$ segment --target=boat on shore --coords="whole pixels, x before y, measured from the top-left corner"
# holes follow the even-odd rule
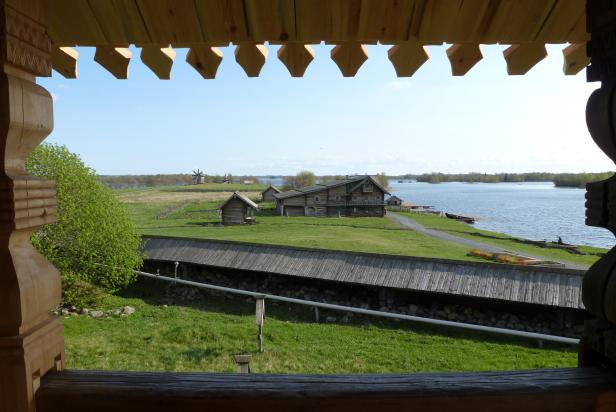
[[[458,215],[446,212],[445,215],[447,218],[471,224],[475,223],[476,219],[473,217]]]

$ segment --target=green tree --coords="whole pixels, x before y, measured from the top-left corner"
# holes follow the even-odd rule
[[[293,176],[289,176],[285,177],[284,182],[283,189],[287,190],[292,189],[314,185],[316,182],[316,178],[313,172],[309,171],[300,171],[297,175]]]
[[[110,190],[100,182],[94,170],[86,166],[78,156],[72,153],[64,146],[44,144],[38,147],[29,157],[26,164],[27,170],[35,176],[57,181],[58,221],[42,228],[33,235],[32,244],[51,261],[55,264],[61,273],[66,304],[66,294],[73,292],[72,288],[83,288],[83,282],[113,291],[135,280],[134,270],[142,265],[142,256],[140,250],[141,242],[132,222],[122,206]]]
[[[376,181],[384,187],[387,188],[389,187],[389,179],[384,171],[380,173],[377,173],[374,177]]]

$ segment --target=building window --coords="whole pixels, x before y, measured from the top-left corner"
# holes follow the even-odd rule
[[[320,198],[319,196],[315,196],[314,199],[314,200],[316,203],[320,202]]]
[[[369,181],[367,181],[363,183],[363,192],[372,192],[373,190],[373,186],[371,182]]]
[[[336,195],[335,198],[336,201],[340,201],[341,200],[341,196],[340,195]]]

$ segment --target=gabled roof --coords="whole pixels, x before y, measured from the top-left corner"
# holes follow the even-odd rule
[[[395,200],[399,200],[401,201],[402,199],[394,195],[392,196],[391,196],[386,200],[388,201]]]
[[[339,180],[324,184],[317,184],[287,191],[275,194],[274,197],[277,199],[284,199],[307,194],[317,192],[331,188],[337,187],[351,183],[355,183],[362,184],[364,180],[368,179],[386,194],[390,193],[381,184],[372,177],[367,175],[362,175],[360,176],[355,176]]]
[[[262,191],[262,194],[266,192],[271,189],[272,189],[277,193],[281,193],[282,191],[276,187],[272,185],[269,186],[269,187]]]
[[[258,209],[258,205],[251,200],[243,194],[237,191],[236,191],[218,208],[220,209],[224,208],[230,201],[234,199],[238,199],[243,202],[249,206],[253,208]]]

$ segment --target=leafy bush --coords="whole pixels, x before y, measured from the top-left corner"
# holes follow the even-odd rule
[[[86,282],[79,280],[79,277],[71,274],[64,273],[62,279],[62,300],[64,305],[69,306],[75,306],[79,308],[91,308],[99,306],[105,295],[105,291],[101,288]]]
[[[109,189],[101,184],[94,171],[83,163],[79,156],[70,152],[66,147],[46,144],[38,147],[29,157],[26,164],[27,170],[36,176],[57,181],[58,222],[45,226],[33,235],[32,244],[43,254],[54,263],[61,273],[63,280],[65,300],[83,299],[82,294],[90,288],[83,284],[88,283],[112,292],[136,279],[133,270],[141,266],[142,258],[140,250],[141,242],[128,215]]]

